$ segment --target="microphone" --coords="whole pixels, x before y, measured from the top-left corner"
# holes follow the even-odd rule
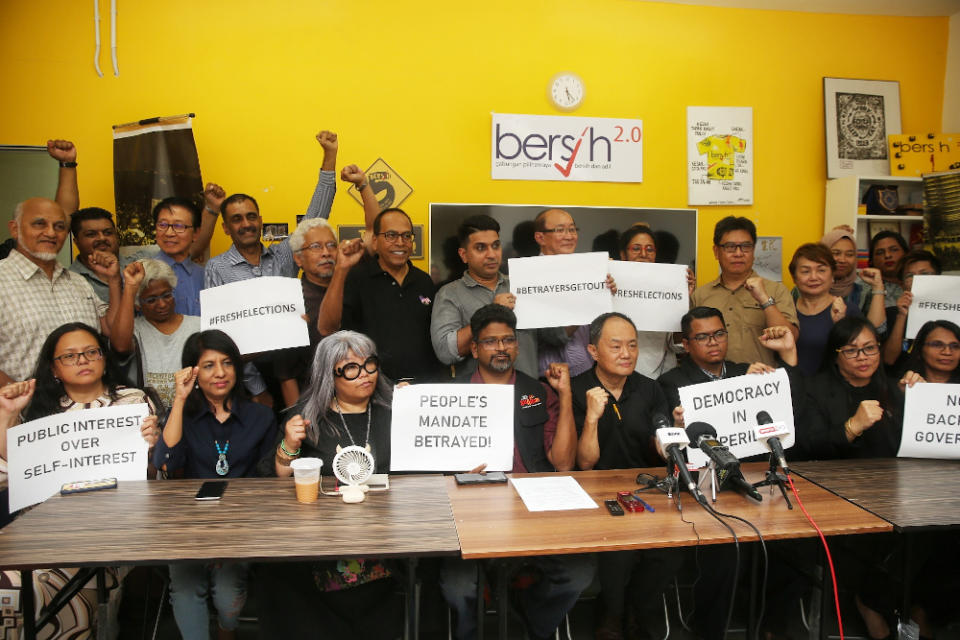
[[[785,458],[785,453],[781,441],[781,437],[785,438],[791,434],[791,430],[782,422],[774,423],[769,414],[765,411],[759,411],[756,416],[757,424],[754,430],[757,441],[766,445],[778,461],[785,474],[790,474],[789,467]]]
[[[757,501],[762,501],[762,496],[756,488],[744,478],[741,470],[738,468],[728,474],[727,481],[731,486],[739,492],[744,494]]]
[[[723,481],[728,473],[739,468],[740,463],[737,457],[731,453],[727,447],[723,445],[716,439],[717,433],[714,427],[704,422],[694,422],[687,427],[686,431],[691,447],[698,448],[715,463],[719,478]]]
[[[681,479],[686,485],[687,490],[699,501],[706,500],[701,495],[697,486],[687,468],[685,459],[680,452],[690,441],[683,429],[667,427],[661,427],[656,430],[656,445],[658,453],[666,460],[677,467]],[[653,424],[659,424],[656,415]]]

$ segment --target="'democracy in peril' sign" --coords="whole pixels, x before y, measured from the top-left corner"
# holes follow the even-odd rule
[[[113,477],[119,480],[145,480],[147,472],[147,445],[140,433],[141,422],[148,414],[147,404],[134,404],[59,413],[10,428],[7,432],[10,513],[41,502],[59,491],[62,485],[69,482],[96,480]]]
[[[606,285],[608,265],[612,264],[607,254],[602,252],[514,258],[508,260],[511,290],[516,297],[515,308],[518,329],[581,325],[589,323],[600,314],[612,311],[612,297]]]
[[[794,417],[789,379],[784,369],[778,368],[771,374],[749,374],[680,388],[679,392],[684,421],[687,425],[700,421],[711,425],[717,430],[717,439],[724,444],[738,459],[768,452],[766,446],[756,440],[754,429],[757,425],[757,412],[766,411],[774,422],[782,422],[791,432],[782,443],[784,448],[792,447],[795,439]],[[688,460],[699,467],[707,465],[709,460],[700,450],[687,447]]]
[[[484,384],[423,384],[396,388],[393,395],[391,434],[391,471],[469,471],[484,463],[489,471],[508,471],[512,470],[514,445],[513,430],[514,389],[512,385]]]
[[[911,289],[913,297],[908,316],[905,337],[913,339],[926,321],[944,319],[960,324],[960,276],[932,275],[918,275],[913,277]]]
[[[632,319],[638,330],[645,331],[680,331],[680,318],[689,310],[688,289],[686,275],[687,268],[683,265],[663,264],[621,261],[608,261],[607,267],[618,287],[613,299],[613,310],[623,313]]]
[[[919,383],[905,389],[904,416],[901,440],[898,456],[903,457],[945,459],[960,459],[960,384]]]
[[[202,330],[217,329],[225,332],[233,339],[242,354],[246,354],[309,345],[307,325],[302,316],[305,312],[301,282],[298,278],[276,277],[259,277],[206,289],[200,292]]]
[[[593,118],[562,116],[547,116],[493,113],[491,139],[492,178],[508,180],[600,181],[607,182],[642,182],[642,119]]]

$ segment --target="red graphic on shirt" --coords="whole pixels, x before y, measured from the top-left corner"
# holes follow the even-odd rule
[[[534,395],[528,395],[526,394],[520,397],[520,404],[521,408],[536,406],[542,403],[542,400],[538,397]]]

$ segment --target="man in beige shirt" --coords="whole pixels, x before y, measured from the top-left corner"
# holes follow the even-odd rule
[[[754,223],[747,218],[728,216],[717,223],[714,233],[714,254],[720,266],[720,277],[694,290],[691,301],[692,307],[703,306],[713,307],[722,311],[728,333],[727,358],[735,362],[762,362],[769,365],[774,365],[774,354],[760,345],[758,338],[765,327],[788,326],[796,339],[799,335],[798,322],[794,303],[787,288],[783,284],[760,277],[753,271],[754,251],[757,237]]]

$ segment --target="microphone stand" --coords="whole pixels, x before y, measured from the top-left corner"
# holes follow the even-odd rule
[[[718,486],[716,470],[716,463],[711,459],[706,468],[705,467],[706,474],[702,470],[698,479],[698,486],[703,492],[703,485],[708,478],[710,479],[711,499],[713,503],[717,503],[717,488]]]
[[[770,465],[765,474],[765,479],[757,482],[752,485],[756,488],[771,486],[778,486],[789,509],[793,509],[786,487],[787,480],[786,476],[777,471],[778,463],[775,455],[771,453],[769,460]]]

